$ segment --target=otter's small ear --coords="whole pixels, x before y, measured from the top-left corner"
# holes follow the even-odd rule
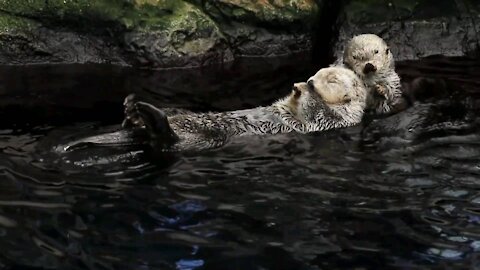
[[[386,50],[386,55],[388,55],[390,53],[390,49],[388,47]]]

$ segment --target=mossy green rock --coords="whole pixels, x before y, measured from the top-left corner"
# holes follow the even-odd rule
[[[23,43],[25,49],[22,53],[20,49],[10,50],[3,58],[12,59],[15,53],[20,54],[17,61],[34,62],[65,62],[69,63],[84,62],[103,62],[149,67],[192,67],[211,62],[220,62],[233,60],[233,56],[228,47],[225,39],[214,22],[199,9],[190,3],[175,0],[149,1],[95,0],[97,1],[77,0],[21,1],[5,0],[0,2],[0,23],[3,23],[3,30],[0,34],[0,40],[8,40],[10,44]],[[36,57],[28,60],[34,50]]]
[[[192,67],[234,60],[234,54],[243,55],[267,56],[290,53],[311,48],[311,30],[318,12],[321,1],[309,0],[258,0],[254,1],[234,0],[193,0],[189,1],[175,0],[94,0],[0,0],[0,63],[82,63],[87,62],[120,64],[154,68],[173,67]]]
[[[121,17],[128,8],[124,10],[123,6],[133,6],[133,4],[119,0],[108,1],[102,0],[93,1],[83,0],[50,0],[46,1],[30,0],[2,0],[0,3],[0,9],[6,12],[17,15],[40,18],[55,17],[62,19],[63,17],[75,14],[76,15],[83,16],[90,15],[108,20],[115,20]]]
[[[135,55],[141,63],[155,63],[160,67],[189,67],[200,66],[215,62],[233,61],[233,55],[224,37],[217,25],[195,5],[185,2],[169,0],[157,1],[137,1],[135,5],[141,15],[131,16],[131,21],[134,27],[124,33],[123,43],[127,51]]]
[[[249,56],[273,56],[289,54],[300,51],[308,50],[312,48],[312,33],[319,16],[319,12],[323,6],[323,0],[210,0],[191,0],[191,2],[201,6],[205,13],[215,20],[224,34],[236,55]]]
[[[275,26],[284,25],[289,26],[293,23],[300,23],[304,25],[308,25],[315,21],[319,9],[318,4],[321,1],[309,0],[275,0],[271,1],[267,0],[208,0],[203,2],[203,4],[208,13],[216,17],[222,16],[235,20],[250,23],[266,23]]]

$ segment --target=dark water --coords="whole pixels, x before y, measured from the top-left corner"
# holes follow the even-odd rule
[[[161,71],[155,72],[99,66],[0,67],[0,269],[369,269],[480,269],[480,133],[477,128],[480,99],[480,62],[466,59],[432,59],[420,62],[399,63],[398,68],[405,82],[421,76],[448,80],[447,95],[415,105],[406,111],[384,119],[367,119],[363,125],[335,131],[307,135],[291,134],[237,139],[219,150],[159,157],[141,145],[109,147],[89,147],[61,154],[54,151],[55,146],[80,138],[114,129],[122,119],[122,98],[132,91],[159,105],[184,107],[195,110],[230,110],[268,104],[288,92],[293,82],[306,79],[316,69],[304,64],[307,60],[298,57],[281,61],[250,60],[228,67],[191,71]],[[459,94],[450,89],[464,89]]]

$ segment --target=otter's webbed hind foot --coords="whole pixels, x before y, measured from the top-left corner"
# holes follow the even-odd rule
[[[149,135],[152,143],[156,147],[167,147],[172,145],[177,142],[178,142],[179,138],[171,128],[166,115],[163,111],[148,103],[139,101],[134,103],[131,112],[133,123],[142,123]]]

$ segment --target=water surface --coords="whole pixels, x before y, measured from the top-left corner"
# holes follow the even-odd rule
[[[292,134],[236,139],[223,148],[206,152],[158,156],[141,144],[115,147],[89,147],[62,154],[51,151],[55,146],[86,136],[115,129],[122,119],[122,98],[132,91],[158,105],[185,107],[197,111],[239,109],[268,104],[290,91],[291,83],[307,79],[316,70],[314,66],[297,67],[303,59],[294,58],[276,62],[249,60],[229,66],[198,70],[148,71],[98,66],[0,67],[0,188],[0,269],[369,269],[408,269],[439,268],[460,269],[480,267],[480,134],[477,129],[480,98],[480,62],[468,59],[431,59],[420,62],[401,62],[397,68],[405,81],[423,76],[448,80],[448,89],[464,89],[461,94],[448,94],[429,103],[418,104],[393,118],[368,120],[356,127],[308,135]]]

